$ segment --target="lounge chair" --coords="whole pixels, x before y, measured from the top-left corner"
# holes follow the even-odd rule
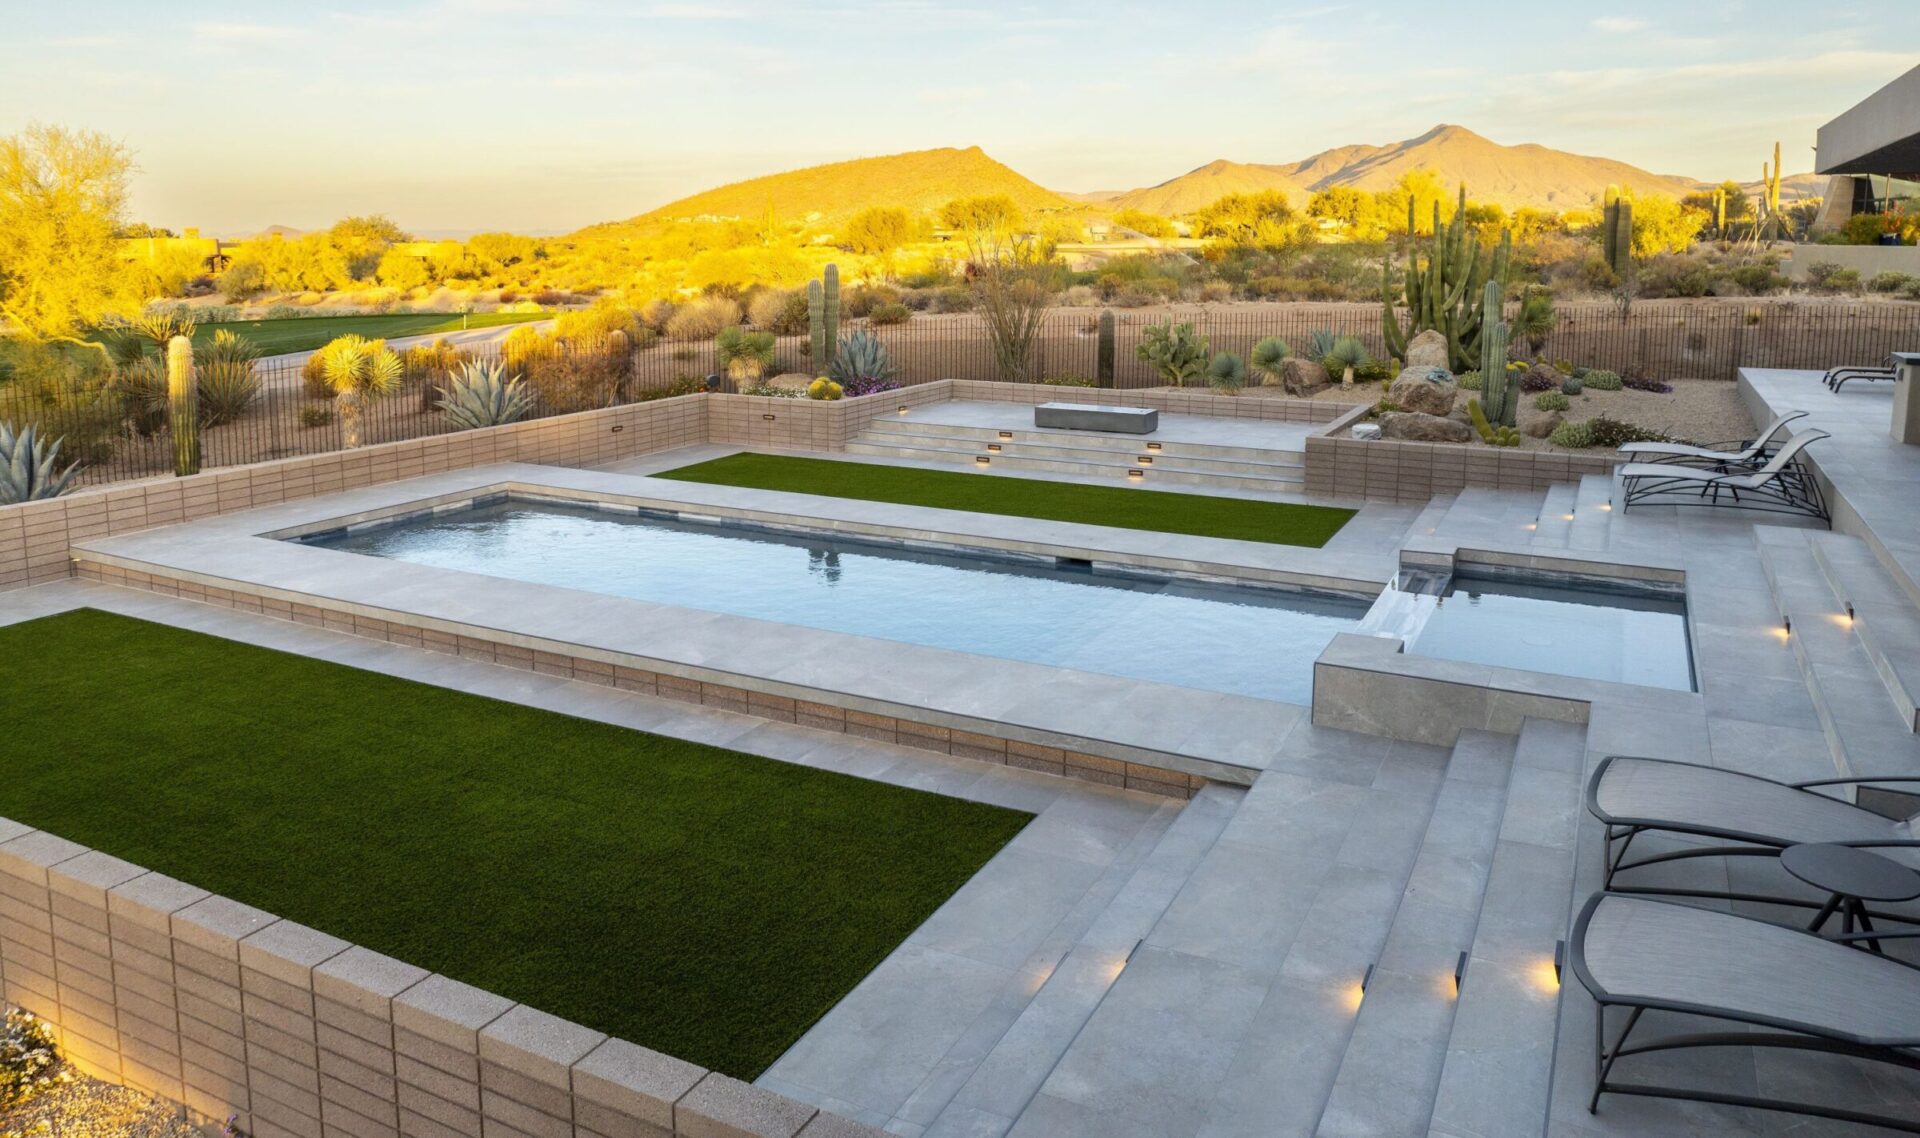
[[[1920,777],[1832,778],[1789,784],[1750,774],[1665,759],[1607,755],[1597,766],[1586,788],[1586,809],[1605,826],[1605,889],[1615,892],[1727,898],[1727,892],[1619,885],[1614,878],[1625,870],[1699,857],[1776,856],[1785,847],[1806,843],[1829,843],[1868,847],[1885,856],[1920,870],[1920,815],[1896,820],[1814,789],[1820,787],[1862,787],[1920,785]],[[1627,861],[1634,838],[1648,831],[1703,837],[1730,844],[1697,846]],[[1818,908],[1814,903],[1764,895],[1736,894],[1735,899]]]
[[[1702,447],[1672,442],[1630,442],[1618,448],[1618,453],[1632,457],[1637,461],[1699,467],[1724,473],[1753,468],[1763,464],[1769,455],[1772,441],[1788,424],[1806,416],[1805,411],[1792,411],[1775,418],[1764,431],[1751,440]]]
[[[1897,369],[1890,355],[1886,364],[1878,366],[1841,366],[1830,369],[1825,373],[1824,382],[1829,389],[1838,392],[1846,382],[1856,379],[1871,381],[1893,381],[1896,377]]]
[[[1805,931],[1679,903],[1602,893],[1592,897],[1577,918],[1567,949],[1571,971],[1597,1002],[1595,1086],[1588,1110],[1596,1113],[1603,1093],[1670,1098],[1785,1112],[1920,1133],[1920,1109],[1906,1118],[1872,1114],[1840,1106],[1715,1089],[1614,1081],[1614,1069],[1622,1059],[1696,1048],[1758,1048],[1840,1055],[1920,1072],[1920,969],[1894,958],[1861,951]],[[1649,1010],[1684,1014],[1722,1022],[1726,1031],[1649,1028],[1634,1036]],[[1625,1022],[1608,1045],[1608,1011],[1626,1008]]]
[[[1646,502],[1663,502],[1676,505],[1714,506],[1807,516],[1826,521],[1830,519],[1823,495],[1814,477],[1797,462],[1800,451],[1813,442],[1829,437],[1825,431],[1809,430],[1792,435],[1763,466],[1748,471],[1727,472],[1663,463],[1634,462],[1618,468],[1624,487],[1623,509]]]

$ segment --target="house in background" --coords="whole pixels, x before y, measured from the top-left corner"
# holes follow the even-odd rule
[[[1815,233],[1838,231],[1855,214],[1920,213],[1920,69],[1919,65],[1818,129],[1815,172],[1830,175],[1823,208],[1815,224]]]

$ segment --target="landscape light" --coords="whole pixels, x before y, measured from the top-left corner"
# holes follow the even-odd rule
[[[1852,622],[1855,618],[1855,611],[1852,603],[1849,599],[1844,605],[1846,618]]]
[[[1458,956],[1453,974],[1454,991],[1456,995],[1460,992],[1468,962],[1468,955],[1467,951],[1461,951]]]
[[[1145,444],[1148,451],[1160,451],[1162,448],[1162,444],[1158,442],[1148,442]]]
[[[1566,947],[1566,940],[1557,940],[1556,942],[1553,960],[1553,968],[1556,984],[1561,982],[1565,959]]]
[[[1151,465],[1155,459],[1149,455],[1142,455],[1137,458],[1137,462],[1141,465]]]
[[[898,408],[898,414],[903,415],[908,414],[909,410],[908,405],[900,405]]]
[[[1002,444],[994,443],[987,444],[987,450],[992,453],[998,453],[1002,451]]]
[[[990,463],[990,458],[985,455],[980,455],[975,458],[976,465],[985,466]]]
[[[1783,614],[1782,619],[1782,629],[1785,635],[1791,636],[1792,632],[1792,628],[1790,616]]]
[[[1369,963],[1366,968],[1359,983],[1360,990],[1363,994],[1367,989],[1369,985],[1376,966],[1374,963]]]
[[[763,413],[761,417],[763,420],[772,421],[776,419],[776,415],[771,413]]]
[[[1005,430],[998,431],[998,438],[1005,440],[1011,439],[1013,436],[1013,432]]]
[[[1137,467],[1127,469],[1127,477],[1131,480],[1140,480],[1144,478],[1144,470]]]

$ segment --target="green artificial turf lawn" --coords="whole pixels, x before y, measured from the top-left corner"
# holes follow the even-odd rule
[[[661,478],[979,512],[1143,530],[1321,548],[1356,512],[1339,508],[1018,478],[844,461],[743,452],[655,474]]]
[[[756,1076],[1024,826],[1031,815],[519,706],[94,610],[80,610],[0,628],[0,657],[13,662],[0,708],[0,735],[11,740],[0,781],[0,814],[608,1033],[747,1080]]]
[[[207,324],[196,327],[193,339],[196,347],[206,346],[217,331],[228,330],[250,341],[266,356],[316,349],[342,335],[357,334],[370,339],[386,339],[457,331],[463,328],[486,328],[552,318],[552,313],[510,313],[492,312],[467,315],[436,313],[360,316],[306,317]]]

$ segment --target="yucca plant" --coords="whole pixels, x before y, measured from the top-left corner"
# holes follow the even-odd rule
[[[1341,336],[1334,340],[1320,357],[1322,365],[1330,374],[1338,372],[1342,375],[1342,386],[1350,388],[1353,384],[1357,368],[1369,362],[1371,358],[1359,340],[1351,336]]]
[[[729,326],[718,333],[715,339],[716,362],[725,370],[729,377],[739,383],[750,384],[761,379],[774,360],[776,343],[774,334],[769,331],[747,331],[738,326]]]
[[[1246,384],[1248,373],[1247,365],[1240,357],[1230,352],[1222,352],[1215,355],[1207,366],[1206,373],[1209,385],[1215,390],[1228,395],[1238,394]]]
[[[532,406],[532,399],[520,377],[509,378],[503,363],[468,361],[449,377],[448,386],[440,389],[441,397],[438,406],[454,426],[463,429],[474,429],[508,424],[523,418]]]
[[[1266,337],[1256,343],[1251,350],[1248,360],[1250,370],[1264,382],[1279,382],[1282,362],[1291,354],[1291,347],[1278,337]]]
[[[137,435],[147,437],[154,435],[165,425],[168,411],[168,386],[165,366],[161,360],[152,356],[142,355],[114,375],[113,387],[128,424]]]
[[[0,505],[54,498],[69,491],[78,469],[77,463],[63,469],[59,467],[60,438],[49,443],[38,437],[35,426],[30,423],[17,430],[8,422],[0,421]]]
[[[846,396],[855,397],[898,387],[896,380],[898,369],[892,364],[888,350],[872,332],[860,329],[840,339],[828,376],[841,386]]]
[[[400,387],[404,371],[400,357],[381,340],[369,340],[351,334],[335,339],[321,350],[327,354],[322,374],[334,395],[341,421],[343,445],[349,449],[361,445],[363,413],[375,401],[391,394]]]

